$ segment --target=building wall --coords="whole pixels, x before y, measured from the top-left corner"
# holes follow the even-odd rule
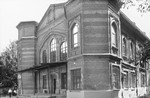
[[[143,63],[139,63],[140,61],[140,57],[139,59],[140,55],[139,52],[141,52],[141,50],[143,46],[143,45],[147,39],[147,38],[144,39],[140,36],[135,36],[135,30],[129,27],[125,24],[127,22],[122,22],[121,27],[122,25],[121,33],[122,31],[122,46],[123,44],[123,38],[126,38],[126,42],[127,50],[126,56],[124,56],[123,51],[123,45],[122,48],[122,72],[128,72],[128,78],[129,80],[128,79],[129,84],[127,85],[129,89],[128,90],[124,90],[123,92],[124,96],[128,97],[129,96],[135,97],[136,96],[144,96],[146,93],[146,66],[142,64]],[[131,82],[130,81],[133,80],[133,76],[131,79],[131,74],[134,73],[136,74],[135,78],[136,77],[135,83],[134,84],[137,86],[135,87],[132,86],[133,83]],[[133,53],[133,58],[131,58],[131,52],[130,50],[131,46],[131,42],[133,45],[133,49],[134,55]],[[123,89],[126,87],[122,86]],[[142,80],[145,79],[144,81]],[[122,19],[121,21],[123,21]],[[141,66],[143,65],[143,67]],[[136,90],[137,88],[137,92]]]
[[[63,66],[61,67],[52,68],[42,69],[37,72],[38,73],[37,76],[37,81],[36,79],[37,83],[36,87],[37,85],[36,89],[37,87],[37,92],[35,93],[43,94],[41,93],[46,94],[50,93],[54,95],[56,94],[57,95],[57,94],[64,95],[66,94],[66,90],[61,88],[61,85],[64,85],[62,84],[61,83],[61,73],[66,73],[66,67]],[[52,83],[52,76],[55,76],[56,80],[56,89],[55,94],[53,93],[51,92],[53,92],[52,89],[53,84]],[[46,75],[47,77],[47,81],[46,88],[47,89],[43,89],[43,84],[44,86],[43,81],[43,75]],[[46,93],[45,91],[46,90]]]
[[[81,55],[82,51],[81,48],[82,50],[82,38],[83,40],[82,35],[82,28],[81,19],[82,19],[81,17],[82,5],[80,0],[75,0],[77,1],[73,1],[66,6],[66,12],[68,13],[66,13],[68,25],[68,37],[67,35],[68,39],[68,58],[74,58],[72,57],[77,56]],[[72,48],[72,43],[71,45],[72,41],[71,28],[73,24],[74,23],[77,22],[79,25],[80,23],[80,30],[79,28],[80,34],[80,39],[79,37],[80,43],[80,47],[79,47],[75,49]],[[70,10],[71,9],[73,10]]]
[[[34,77],[33,79],[34,75],[32,71],[25,71],[27,72],[18,73],[18,95],[30,95],[34,94]]]
[[[109,90],[111,88],[110,83],[110,74],[109,70],[110,70],[109,66],[109,62],[107,58],[104,58],[100,56],[84,56],[84,63],[83,82],[84,80],[83,89],[86,90]]]
[[[36,22],[31,21],[29,22],[23,22],[19,24],[18,25],[17,27],[19,32],[18,37],[19,41],[18,39],[18,48],[17,46],[18,52],[18,58],[19,62],[17,63],[19,63],[18,70],[22,70],[33,66],[35,63],[35,51],[36,35],[35,36],[36,28],[36,24],[37,26]]]
[[[18,58],[20,62],[21,61],[20,63],[19,61],[20,65],[18,70],[22,70],[28,68],[29,68],[34,65],[35,61],[35,46],[34,42],[35,44],[35,39],[31,39],[33,38],[29,39],[24,39],[20,42],[17,44],[20,44],[20,47],[17,48],[20,50],[19,53],[20,57]]]
[[[35,31],[36,33],[36,24],[37,26],[36,22],[32,21],[28,22],[23,22],[19,24],[18,25],[17,27],[19,32],[18,37],[19,41],[18,39],[18,48],[17,46],[18,52],[18,71],[21,71],[34,66],[35,64],[35,50],[36,36]],[[19,94],[34,94],[34,80],[33,76],[34,76],[32,71],[25,71],[23,72],[18,72],[18,74],[20,78],[19,80],[18,78],[19,90]]]
[[[34,94],[34,80],[32,71],[29,71],[22,73],[22,94]]]
[[[108,18],[108,2],[106,1],[84,1],[82,7],[82,20],[81,18],[82,25],[83,45],[82,47],[83,53],[108,53],[109,51],[109,47],[108,36],[109,38],[108,31],[108,25],[109,27]]]
[[[121,98],[122,96],[126,98],[130,96],[134,97],[137,96],[143,96],[145,93],[145,86],[141,88],[141,80],[137,78],[140,77],[141,79],[141,71],[145,72],[145,68],[140,68],[139,69],[140,65],[136,65],[136,43],[139,42],[142,44],[148,39],[144,35],[131,24],[127,18],[123,17],[118,11],[118,7],[114,6],[113,2],[106,0],[70,0],[66,3],[58,4],[50,6],[46,12],[40,23],[36,26],[30,23],[29,24],[25,23],[18,26],[19,32],[19,36],[18,47],[20,58],[19,63],[18,61],[20,71],[27,68],[33,67],[37,67],[46,62],[42,62],[42,54],[43,50],[46,50],[47,59],[47,63],[51,64],[50,51],[50,43],[53,38],[55,38],[57,43],[56,48],[57,48],[56,53],[57,57],[54,63],[58,63],[62,62],[60,59],[60,47],[62,42],[67,41],[68,46],[67,47],[67,60],[64,62],[67,62],[67,68],[65,65],[57,67],[32,70],[32,72],[26,71],[19,73],[23,75],[22,79],[23,83],[19,80],[19,84],[23,87],[18,87],[23,90],[25,94],[29,94],[33,93],[40,94],[52,94],[52,82],[53,78],[56,78],[56,92],[52,96],[61,95],[67,95],[67,98],[72,98],[76,97],[83,98],[99,98],[99,96],[103,96],[103,98],[114,98],[118,97]],[[138,81],[135,88],[132,88],[130,85],[132,78],[128,76],[128,89],[124,88],[123,83],[125,82],[123,79],[124,70],[129,72],[137,72],[136,81]],[[72,28],[74,23],[78,23],[79,27],[79,47],[73,47],[73,40]],[[73,78],[72,74],[76,69],[80,69],[80,76],[75,78],[80,78],[79,82],[80,88],[78,89],[73,89]],[[61,89],[61,73],[67,73],[67,89]],[[127,57],[124,58],[122,51],[123,51],[123,44],[122,40],[124,34],[127,38]],[[46,80],[47,78],[47,92],[45,93],[43,86],[43,75],[47,75]],[[131,40],[133,43],[134,56],[131,61],[130,54],[130,44]],[[113,40],[113,29],[111,28],[115,22],[116,30],[115,40]],[[24,91],[23,85],[27,87],[26,90],[30,85],[33,91],[27,90]],[[37,74],[35,75],[34,71],[37,71]],[[29,75],[29,78],[24,76]],[[31,84],[28,84],[30,80]],[[136,87],[138,90],[136,93]]]
[[[110,55],[111,51],[111,46],[110,33],[109,28],[110,30],[109,16],[108,12],[109,10],[107,1],[83,1],[79,2],[78,0],[70,3],[73,3],[67,6],[68,9],[71,5],[73,7],[72,16],[73,17],[69,22],[69,26],[70,28],[75,21],[79,22],[80,28],[80,43],[79,47],[75,48],[75,49],[71,47],[72,43],[70,42],[72,41],[71,36],[71,30],[69,30],[68,43],[69,52],[68,53],[68,83],[67,98],[72,98],[75,94],[79,97],[84,98],[84,97],[89,98],[85,95],[91,94],[91,91],[94,95],[95,94],[99,92],[98,96],[107,92],[107,90],[111,90],[111,84],[110,65],[109,61],[114,58],[113,57],[111,58],[107,55]],[[81,90],[72,90],[71,77],[71,71],[80,68],[81,70]],[[118,58],[120,55],[120,43],[118,43]],[[115,13],[115,18],[117,15],[117,19],[119,20],[119,16]],[[111,92],[109,92],[106,98],[109,96],[111,96]],[[120,35],[119,33],[117,38],[121,38],[119,37]],[[114,94],[114,98],[118,93],[117,91],[115,96]],[[78,6],[74,6],[78,3],[79,3]],[[78,7],[81,5],[80,9]],[[70,13],[68,12],[68,17]],[[119,42],[120,39],[117,41]]]
[[[56,19],[45,26],[45,28],[41,29],[40,30],[40,26],[37,33],[37,38],[38,38],[36,46],[36,51],[37,49],[36,54],[37,54],[36,61],[37,66],[40,62],[41,64],[40,59],[41,54],[42,49],[46,49],[47,50],[47,54],[51,53],[50,52],[49,49],[50,51],[50,43],[52,39],[52,38],[56,38],[58,46],[57,44],[57,52],[58,58],[57,56],[57,61],[59,61],[60,57],[59,59],[60,55],[59,57],[60,51],[59,52],[60,48],[60,45],[62,42],[67,40],[67,24],[65,20],[64,16],[61,17],[60,16],[58,20],[56,17]],[[49,54],[48,56],[48,62],[50,61]],[[49,17],[48,14],[47,17]]]

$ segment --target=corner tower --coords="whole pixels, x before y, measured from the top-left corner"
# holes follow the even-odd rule
[[[19,70],[23,70],[28,68],[33,67],[33,66],[35,63],[35,47],[36,35],[35,31],[36,33],[36,27],[37,23],[34,21],[30,21],[28,22],[23,22],[19,23],[17,27],[18,31],[18,55],[19,59],[18,57],[19,62],[18,60],[19,65],[18,68]]]
[[[114,72],[115,75],[120,72],[120,64],[121,58],[120,51],[121,53],[120,45],[121,47],[120,39],[121,35],[120,26],[120,19],[119,10],[120,6],[117,6],[121,4],[120,0],[70,0],[70,1],[66,7],[67,16],[69,24],[68,45],[68,83],[67,98],[92,98],[90,97],[97,98],[114,98],[118,96],[119,94],[119,90],[117,91],[114,90],[115,86],[118,90],[120,88],[119,75],[118,75],[114,78],[118,79],[118,82],[113,84],[112,76],[113,72]],[[116,74],[114,71],[116,70]],[[114,94],[111,93],[116,93]]]
[[[18,87],[19,85],[18,90],[19,95],[22,94],[33,94],[34,90],[34,83],[33,72],[29,70],[30,71],[25,71],[25,70],[34,66],[35,64],[35,56],[36,58],[35,54],[36,48],[35,50],[36,40],[36,31],[37,23],[34,21],[30,21],[26,22],[23,22],[19,23],[17,27],[18,31],[18,42],[17,46],[18,54]]]

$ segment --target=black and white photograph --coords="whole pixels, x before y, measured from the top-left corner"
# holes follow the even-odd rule
[[[0,0],[0,98],[150,98],[150,0]]]

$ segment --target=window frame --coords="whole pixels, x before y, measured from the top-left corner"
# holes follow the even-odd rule
[[[127,57],[128,52],[127,51],[127,39],[123,34],[122,37],[122,56]]]
[[[125,72],[127,76],[126,80],[124,79],[126,81],[122,81],[124,82],[124,85],[121,87],[124,89],[130,89],[128,88],[132,89],[136,88],[137,82],[136,78],[137,80],[137,76],[135,70],[131,70],[129,69],[123,68],[123,72],[121,73],[125,74]]]
[[[118,46],[117,40],[119,39],[117,39],[118,35],[118,28],[117,24],[115,20],[112,20],[111,25],[111,43],[113,47],[117,48]]]
[[[42,52],[42,63],[47,63],[47,52],[48,51],[44,50]]]
[[[120,67],[118,65],[112,64],[111,72],[111,76],[112,82],[111,80],[112,88],[113,90],[117,90],[121,88],[121,84],[120,86],[121,81],[120,78],[121,74],[120,70],[121,71]],[[119,72],[118,73],[120,74],[115,74],[120,76],[117,76],[117,80],[118,79],[120,81],[116,81],[118,85],[117,84],[117,88],[115,83],[114,85],[115,82],[114,81],[116,78],[116,76],[115,78],[114,76],[114,72],[117,72],[113,70],[114,67],[119,68]]]
[[[125,76],[127,78],[124,78],[124,76],[123,77],[122,83],[123,82],[122,88],[125,89],[129,88],[129,72],[127,71],[123,71],[122,74],[127,76]]]
[[[141,87],[145,87],[146,85],[146,76],[144,72],[141,72],[141,78],[140,76],[141,80],[140,78],[141,82]]]
[[[67,59],[68,48],[67,41],[63,41],[60,46],[60,61],[66,61]]]
[[[120,37],[119,32],[119,21],[115,16],[110,14],[109,22],[110,20],[109,26],[109,30],[110,34],[109,32],[110,36],[110,49],[112,54],[120,56],[119,55],[119,49],[120,43],[119,39],[120,41],[119,35]]]
[[[129,46],[130,50],[129,48],[130,53],[129,57],[132,61],[134,58],[134,45],[132,40],[130,40],[129,43],[130,43]]]
[[[136,76],[135,72],[130,72],[131,78],[131,88],[135,88],[136,86]]]
[[[81,90],[81,68],[76,68],[78,69],[74,69],[70,70],[71,76],[71,90]]]
[[[47,79],[47,75],[43,75],[42,78],[43,82],[42,80],[43,86],[42,87],[43,89],[47,89],[47,83],[48,83]]]
[[[57,60],[56,61],[57,57],[57,43],[56,38],[52,38],[50,42],[50,62],[56,62]]]
[[[61,89],[67,89],[67,73],[61,73]],[[65,75],[66,78],[64,78]]]
[[[72,48],[74,48],[74,49],[79,47],[80,45],[80,23],[77,21],[76,21],[72,23],[71,28],[71,39],[72,37],[71,42],[72,40],[71,44],[72,42]],[[77,25],[77,31],[75,33],[74,30],[76,28]],[[75,39],[76,37],[76,41]],[[75,42],[76,42],[76,43],[75,44]]]

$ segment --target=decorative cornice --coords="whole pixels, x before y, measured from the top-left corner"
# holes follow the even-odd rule
[[[22,37],[17,41],[17,45],[21,40],[33,39],[37,39],[38,38],[34,36],[30,36],[28,37]]]
[[[83,56],[100,56],[105,58],[116,59],[118,61],[122,60],[122,58],[121,58],[117,55],[116,55],[109,53],[83,53]]]
[[[18,29],[20,28],[18,27],[28,24],[32,24],[36,26],[39,24],[35,21],[23,21],[19,23],[16,27]]]

